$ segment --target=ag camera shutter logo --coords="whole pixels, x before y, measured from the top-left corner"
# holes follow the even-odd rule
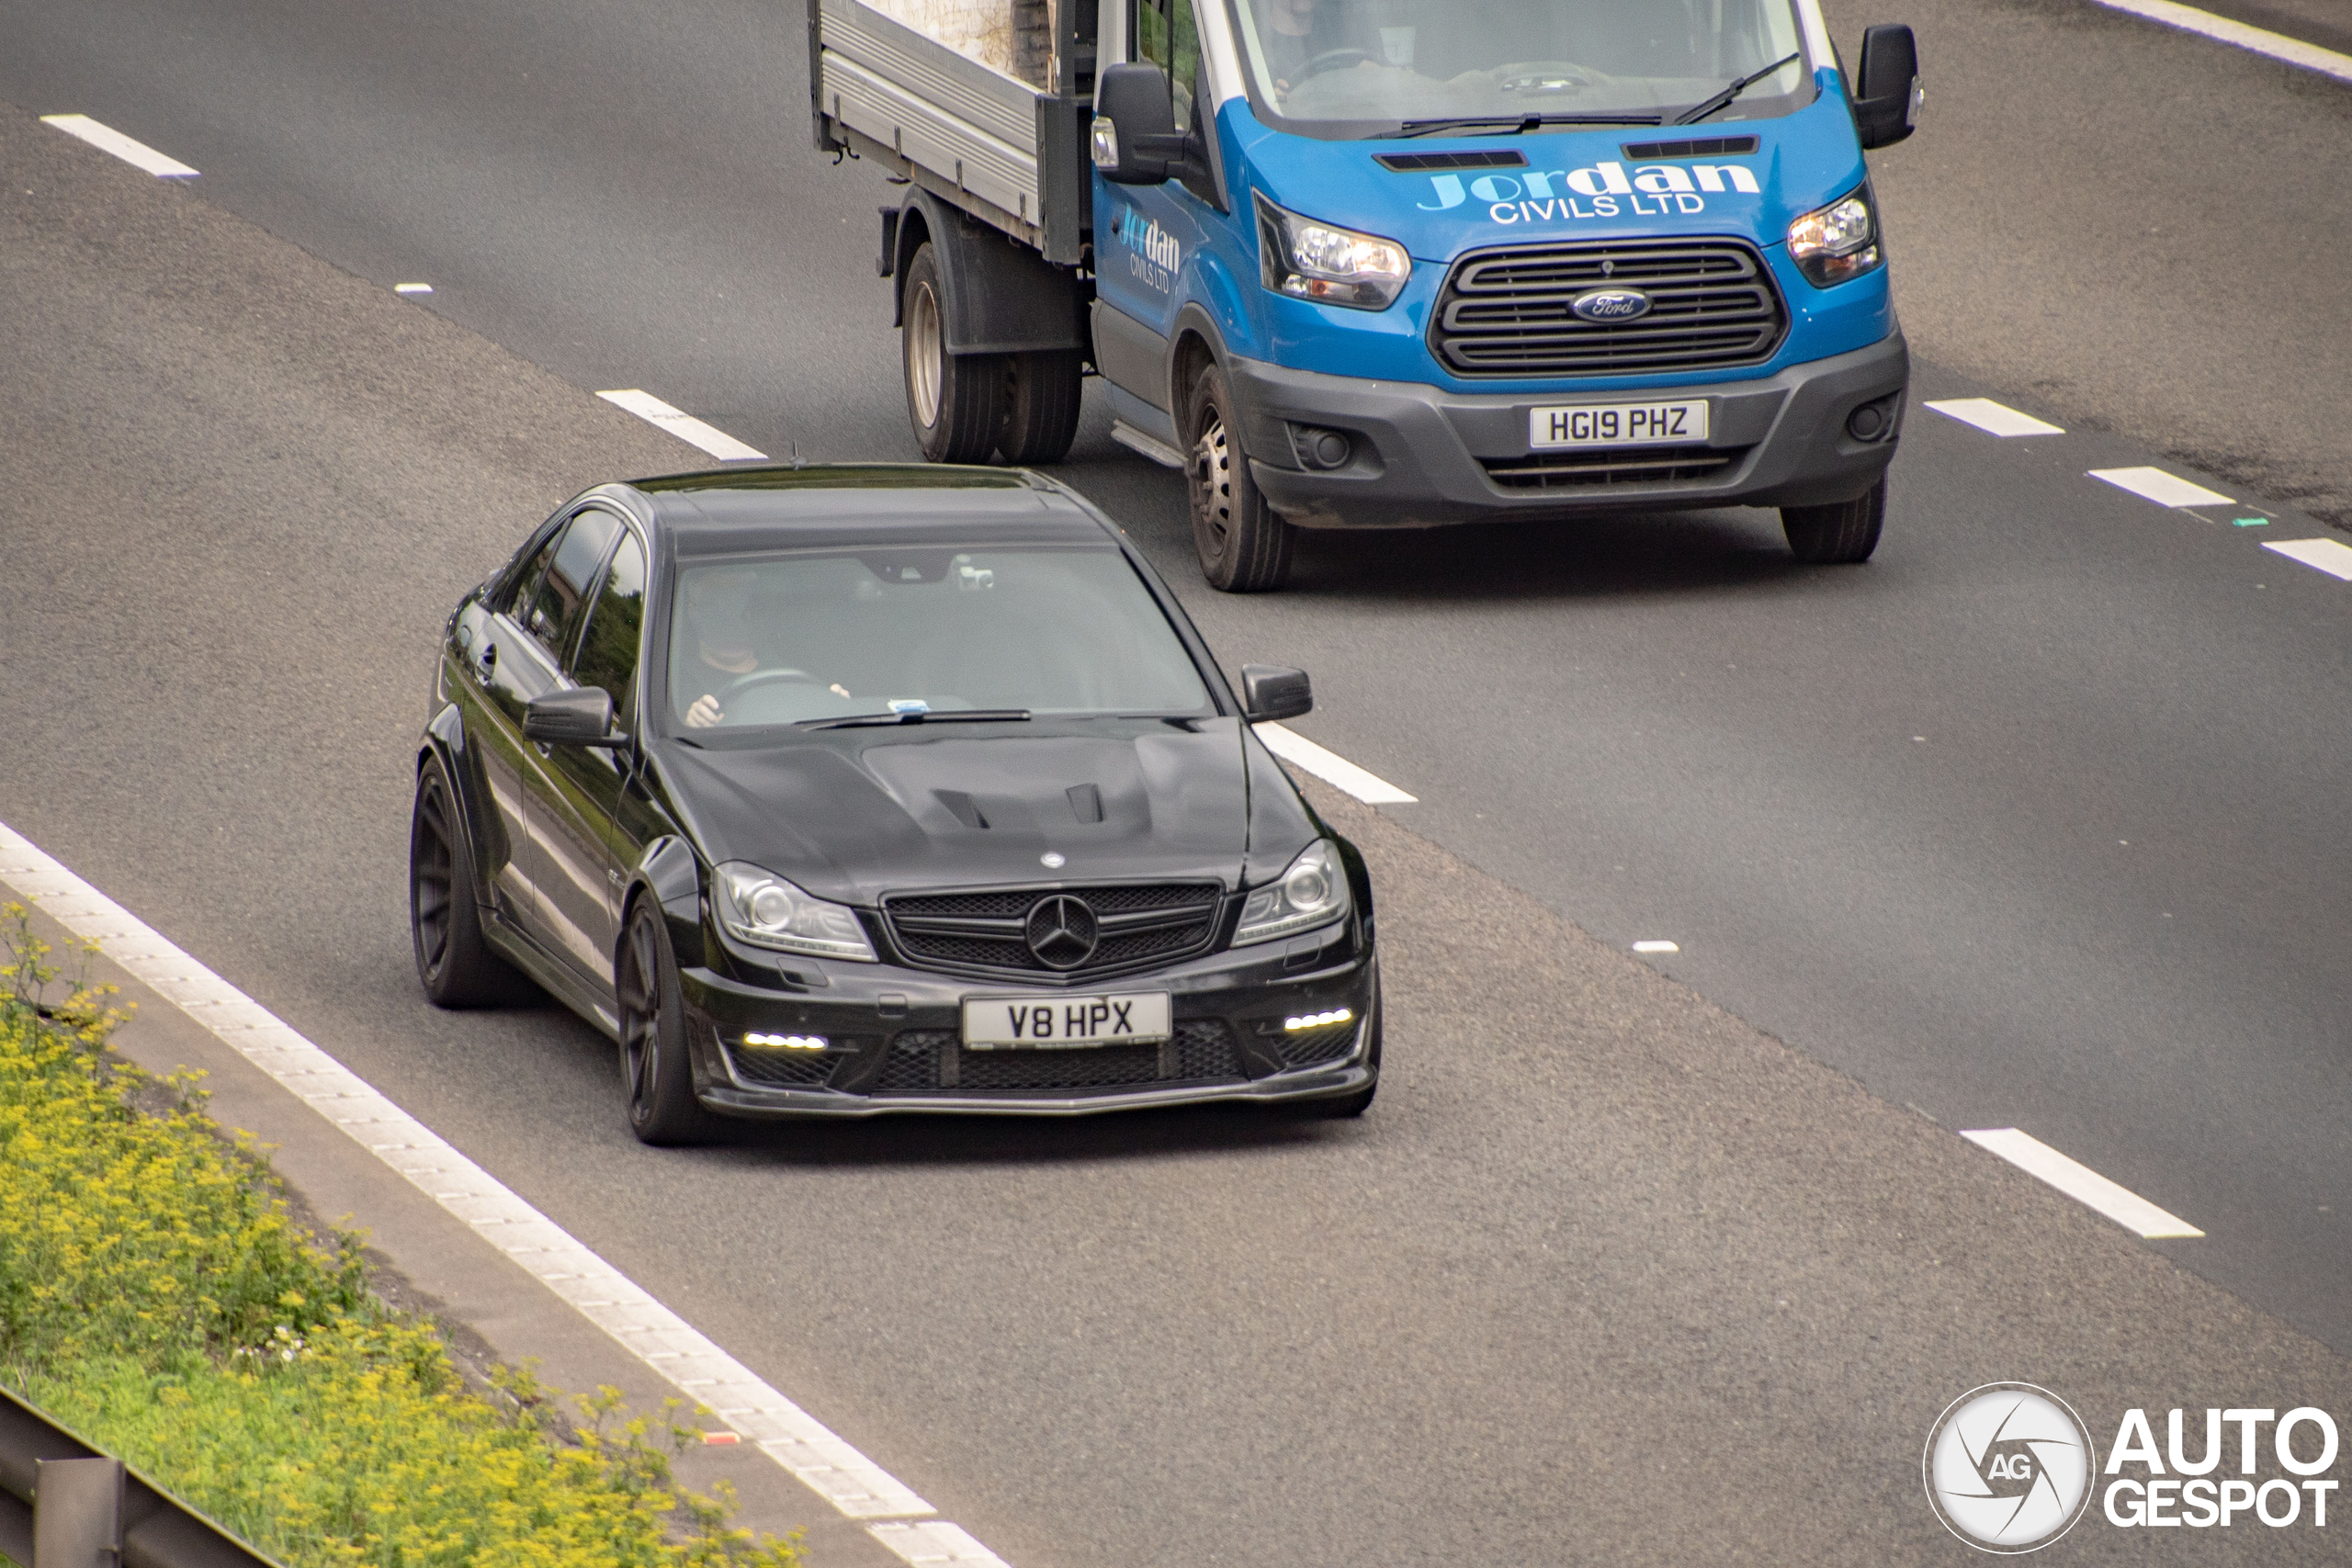
[[[2089,1501],[2096,1461],[2088,1431],[2077,1415],[2059,1397],[2035,1385],[2005,1382],[1973,1389],[1948,1406],[1931,1430],[1922,1459],[1927,1495],[1939,1518],[1960,1539],[1983,1551],[2018,1555],[2038,1550],[2064,1535],[2081,1517]]]

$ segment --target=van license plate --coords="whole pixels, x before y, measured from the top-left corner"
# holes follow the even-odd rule
[[[1532,449],[1544,450],[1595,446],[1617,446],[1705,443],[1709,436],[1709,403],[1702,399],[1689,401],[1536,407],[1530,412],[1530,443]]]
[[[1062,1049],[1132,1043],[1158,1043],[1169,1038],[1170,1031],[1170,994],[1164,992],[1095,996],[1063,996],[964,1000],[963,1007],[963,1042],[969,1050]]]

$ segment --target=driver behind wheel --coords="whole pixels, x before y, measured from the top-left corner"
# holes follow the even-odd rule
[[[684,706],[683,720],[690,728],[711,728],[728,722],[720,694],[729,685],[763,668],[755,634],[757,620],[751,604],[759,582],[759,574],[752,570],[703,570],[687,575],[684,595],[688,634],[695,651],[694,660],[680,662],[673,674],[673,688],[682,697],[697,685],[707,687]],[[827,689],[846,702],[852,694],[836,682]]]
[[[1317,0],[1272,0],[1270,24],[1263,36],[1269,70],[1276,78],[1276,88],[1286,95],[1304,76],[1302,66],[1334,47],[1329,37],[1319,37],[1316,23]]]

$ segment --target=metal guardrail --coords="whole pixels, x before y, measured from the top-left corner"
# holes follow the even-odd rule
[[[259,1554],[111,1457],[104,1455],[5,1390],[0,1390],[0,1552],[26,1568],[279,1568],[270,1559]]]

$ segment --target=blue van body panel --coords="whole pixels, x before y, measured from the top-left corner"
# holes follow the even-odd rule
[[[1612,127],[1532,135],[1342,141],[1294,135],[1267,127],[1240,97],[1220,106],[1216,134],[1231,209],[1223,212],[1184,186],[1120,186],[1094,175],[1098,299],[1169,342],[1169,353],[1205,317],[1239,401],[1261,489],[1290,517],[1316,525],[1407,525],[1623,504],[1826,504],[1866,490],[1892,457],[1908,368],[1884,265],[1826,289],[1805,279],[1785,249],[1791,222],[1863,186],[1869,175],[1841,77],[1819,70],[1814,102],[1787,116],[1679,127]],[[1437,360],[1427,336],[1450,269],[1469,252],[1516,244],[1697,238],[1736,239],[1761,255],[1788,310],[1788,330],[1770,357],[1748,365],[1613,377],[1461,378]],[[1716,413],[1709,446],[1735,456],[1705,484],[1685,475],[1573,492],[1489,477],[1528,457],[1527,408],[1682,389],[1703,391]],[[1304,217],[1397,241],[1414,261],[1400,297],[1380,311],[1323,305],[1275,293],[1261,282],[1258,197]],[[1378,154],[1515,151],[1529,161],[1518,169],[1395,173],[1376,162]],[[1359,444],[1343,471],[1301,473],[1284,424],[1340,429]],[[1623,151],[1630,143],[1755,136],[1755,152],[1640,161]],[[1844,423],[1865,402],[1887,406],[1878,436],[1849,438]],[[1189,437],[1182,407],[1139,424],[1181,446]],[[1180,377],[1168,374],[1150,398],[1182,401]],[[1124,412],[1148,391],[1134,386],[1117,400]]]

